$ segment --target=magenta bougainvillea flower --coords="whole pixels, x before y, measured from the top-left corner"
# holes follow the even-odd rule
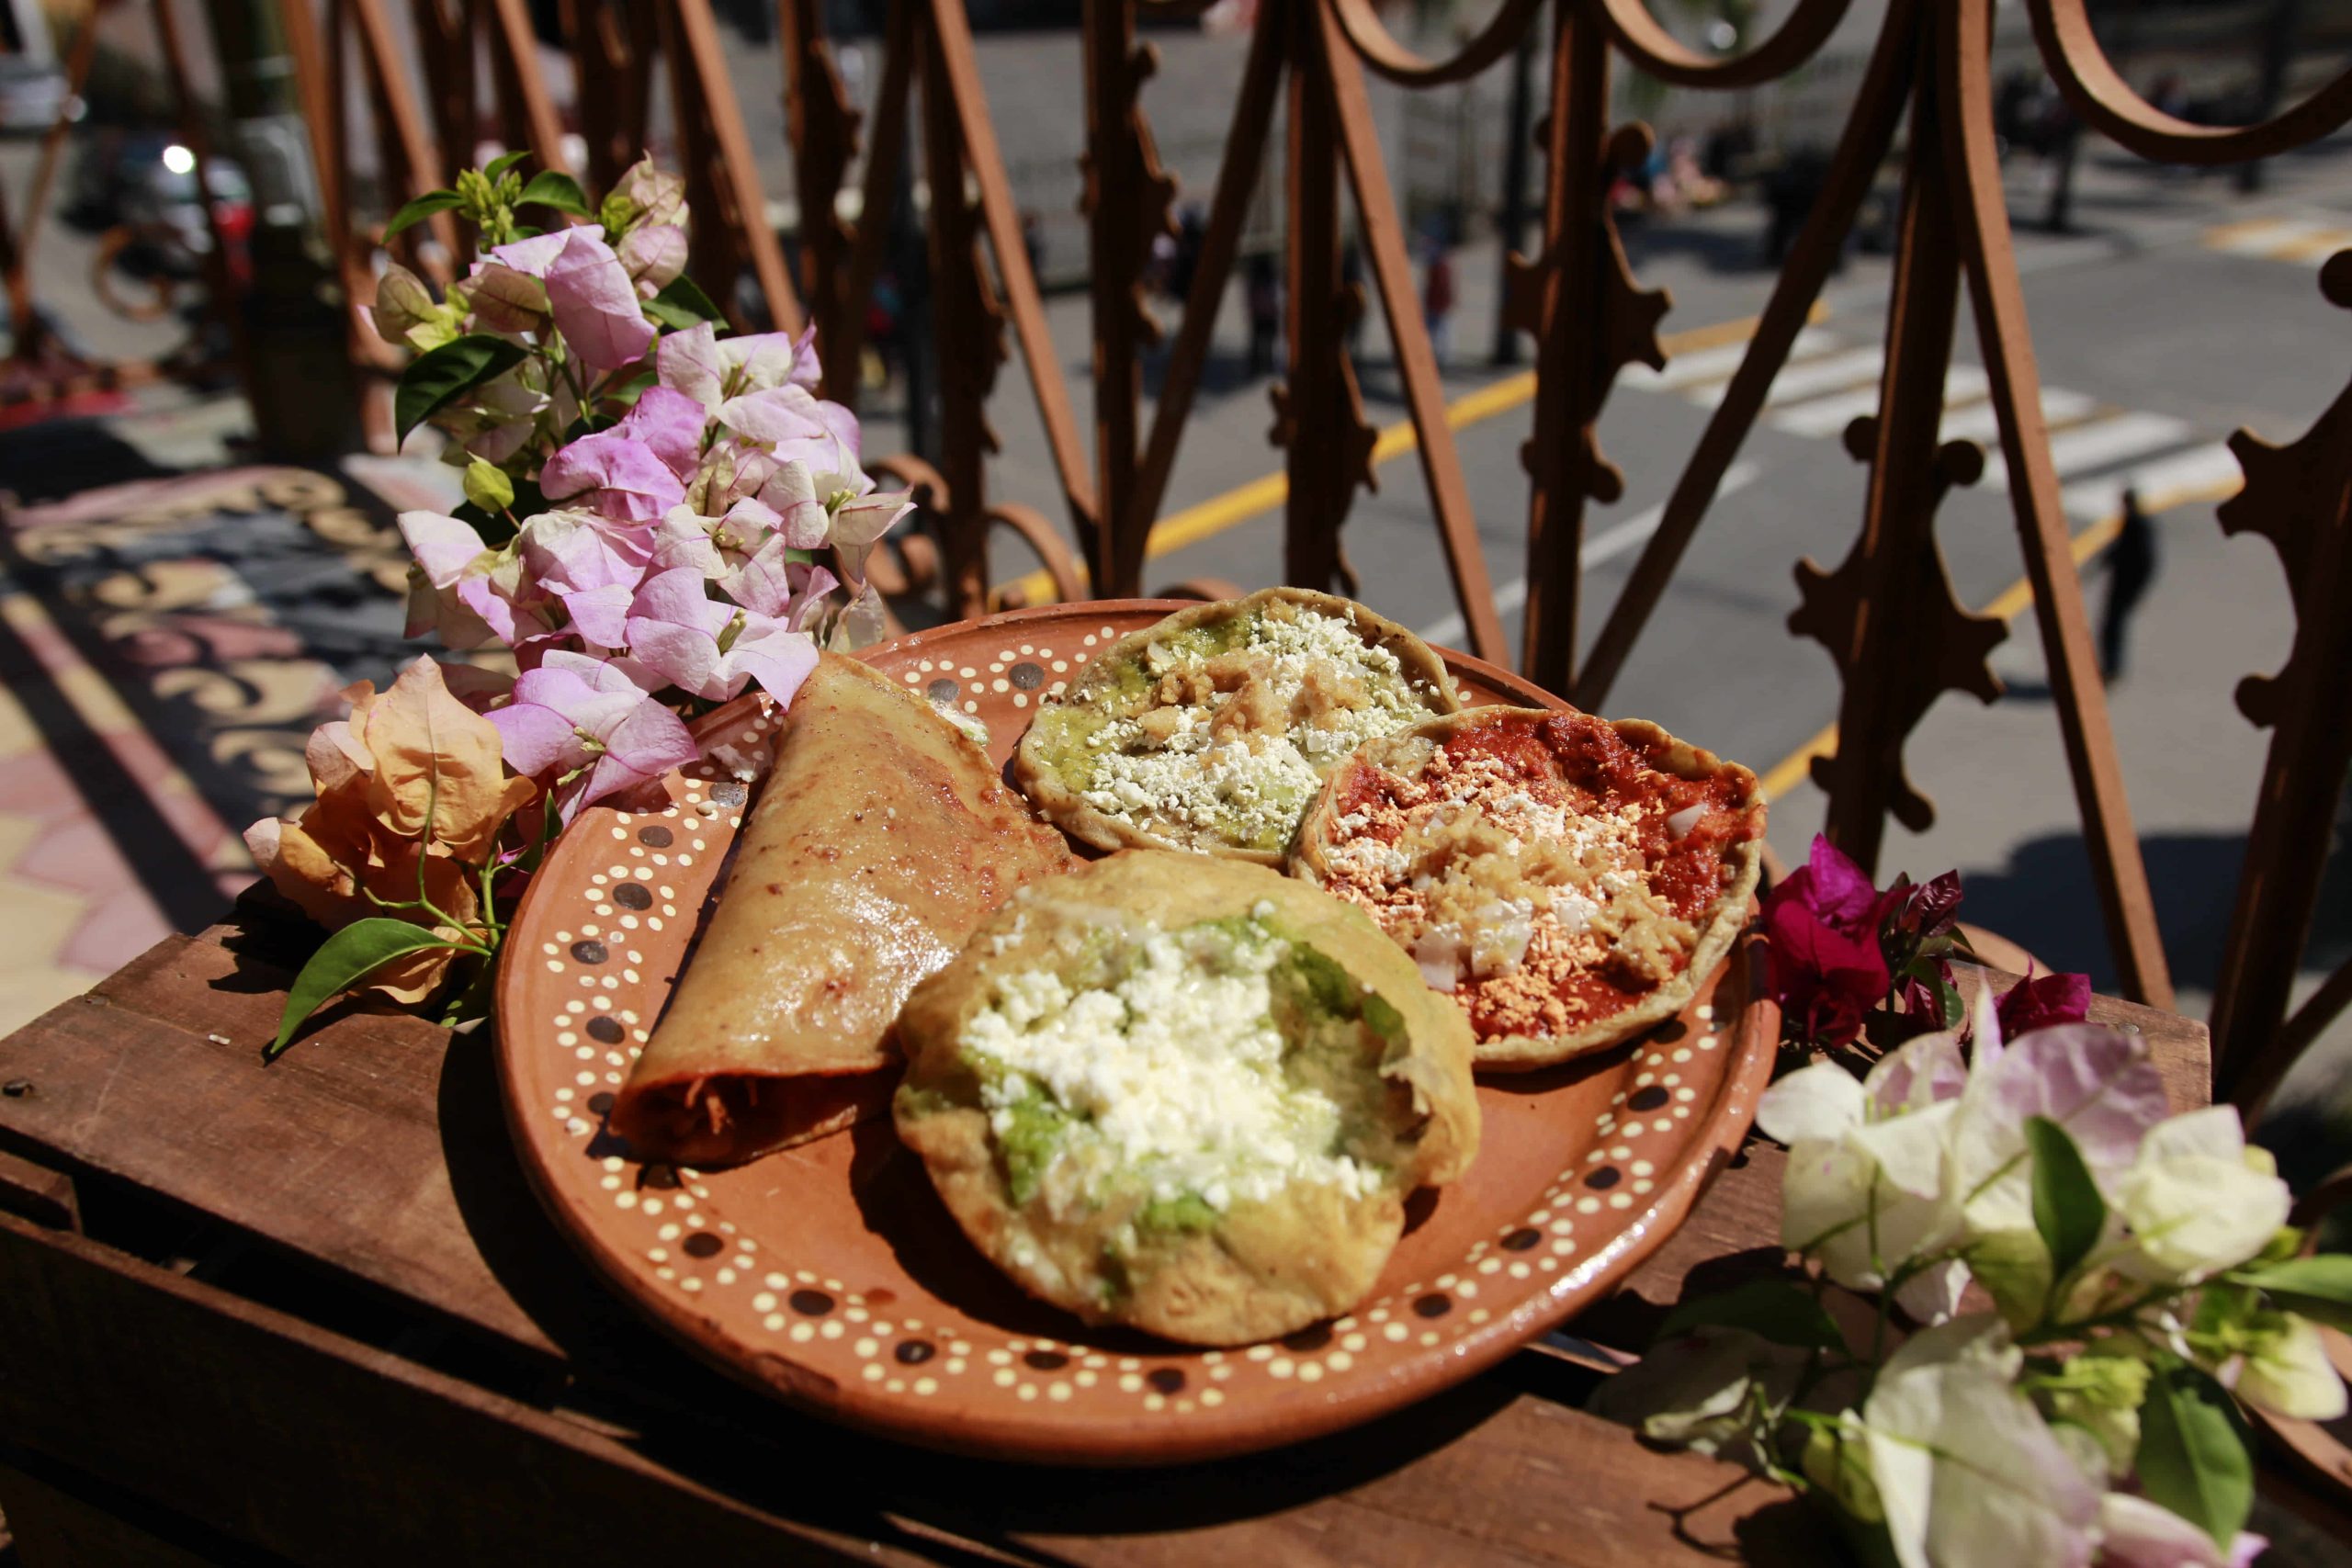
[[[1865,1015],[1887,995],[1889,973],[1878,939],[1879,892],[1854,862],[1817,835],[1807,865],[1795,869],[1771,890],[1764,903],[1763,922],[1770,941],[1771,988],[1781,1008],[1785,1027],[1822,1044],[1845,1044],[1860,1036]]]
[[[2092,989],[2087,974],[2049,973],[2036,976],[2029,967],[2029,974],[1998,1000],[1996,1014],[2004,1038],[2013,1039],[2029,1032],[2060,1024],[2085,1021]]]

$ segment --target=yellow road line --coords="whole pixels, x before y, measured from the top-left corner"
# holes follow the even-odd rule
[[[1834,754],[1839,729],[1834,720],[1760,777],[1759,788],[1768,799],[1778,799],[1809,777],[1813,760]],[[2237,492],[2241,482],[2233,479],[2152,493],[2142,504],[2152,514],[2200,502],[2224,500]],[[2073,536],[2071,553],[2078,570],[2109,547],[2120,534],[2122,521],[2120,512],[2096,522]],[[1979,614],[2007,622],[2031,606],[2035,597],[2030,578],[2020,578],[1984,606]]]
[[[1152,531],[1147,558],[1156,559],[1282,506],[1288,497],[1286,475],[1276,471],[1163,518]],[[1458,430],[1510,411],[1532,400],[1536,389],[1536,374],[1528,370],[1506,376],[1466,393],[1445,407],[1445,423],[1450,429]],[[1665,335],[1659,343],[1668,358],[1751,338],[1761,318],[1747,317]],[[1416,450],[1419,437],[1409,418],[1379,430],[1372,455],[1376,465]],[[1001,586],[1001,592],[1021,594],[1024,603],[1042,603],[1054,592],[1050,575],[1040,569]],[[1808,325],[1827,319],[1828,307],[1816,300],[1808,316]]]

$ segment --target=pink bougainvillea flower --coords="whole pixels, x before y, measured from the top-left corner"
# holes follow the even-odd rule
[[[684,485],[655,446],[631,432],[618,427],[580,437],[548,459],[539,477],[540,491],[551,501],[571,500],[601,514],[631,522],[653,523],[685,498]],[[649,430],[667,442],[670,433],[653,428],[649,421]]]
[[[594,229],[575,226],[495,248],[492,261],[542,282],[554,323],[582,365],[595,372],[613,370],[639,359],[655,343],[657,330],[645,320],[635,287],[625,265]]]
[[[1773,898],[1789,897],[1801,901],[1817,920],[1850,936],[1874,932],[1881,895],[1857,863],[1818,833],[1813,841],[1807,863],[1792,871],[1773,890]]]
[[[510,549],[493,553],[490,570],[467,575],[456,586],[457,598],[484,622],[493,639],[511,648],[529,638],[546,635],[555,629],[548,613],[550,598],[525,578],[520,558]]]
[[[416,562],[412,570],[407,636],[435,630],[447,647],[469,649],[493,640],[511,645],[552,629],[544,611],[548,595],[526,578],[515,549],[489,550],[472,528],[458,519],[418,510],[401,514],[397,522]]]
[[[780,461],[803,463],[815,479],[820,495],[843,489],[859,495],[873,488],[859,464],[860,436],[856,416],[842,406],[817,399],[803,386],[788,383],[763,390],[733,396],[716,412],[720,423],[745,438],[769,447]]]
[[[802,631],[825,597],[840,585],[834,574],[821,566],[793,559],[782,535],[774,535],[752,557],[718,578],[717,586],[735,603],[760,615],[781,618],[790,631]]]
[[[759,501],[777,515],[776,528],[789,548],[811,550],[823,547],[833,525],[818,493],[815,479],[805,464],[795,461],[781,462],[758,490]]]
[[[701,462],[703,439],[707,424],[707,414],[698,401],[685,395],[659,385],[646,389],[616,428],[617,434],[640,443],[654,453],[682,483],[695,475]]]
[[[707,579],[715,579],[726,571],[726,565],[712,539],[708,521],[684,504],[672,509],[654,531],[651,555],[647,576],[685,568],[696,571]]]
[[[812,321],[807,325],[793,345],[793,357],[787,379],[815,393],[821,380],[821,367],[815,348],[816,324]]]
[[[628,276],[632,279],[640,297],[650,299],[684,273],[688,253],[688,239],[684,228],[667,224],[650,224],[632,230],[621,239],[616,254]]]
[[[853,581],[864,583],[865,563],[874,546],[914,509],[910,492],[873,493],[844,502],[832,518],[831,539]]]
[[[451,648],[472,648],[489,640],[489,627],[457,598],[455,587],[477,560],[490,552],[474,528],[455,518],[424,511],[401,513],[396,522],[413,559],[404,635],[413,638],[433,630]]]
[[[1878,939],[1876,917],[1881,897],[1855,863],[1817,835],[1807,864],[1792,871],[1766,897],[1762,915],[1770,947],[1770,984],[1789,1025],[1809,1039],[1830,1045],[1849,1043],[1860,1035],[1865,1015],[1884,997],[1891,979]]]
[[[507,765],[521,776],[549,779],[581,772],[582,777],[563,794],[561,816],[568,822],[582,806],[640,784],[696,759],[697,746],[683,723],[622,671],[605,660],[559,650],[546,655],[538,668],[525,672],[515,682],[512,703],[487,715],[499,732]]]
[[[535,515],[526,524],[516,542],[528,574],[553,594],[563,594],[619,584],[632,589],[641,581],[651,557],[654,531],[651,526],[587,511],[565,509]]]
[[[2086,1020],[2092,989],[2087,974],[2052,973],[2034,976],[2030,966],[2028,975],[1999,999],[1996,1014],[2004,1038],[2014,1040],[2028,1032],[2061,1024],[2078,1023]]]
[[[628,625],[629,651],[637,660],[690,694],[716,701],[730,698],[754,680],[780,704],[787,705],[818,660],[814,640],[773,617],[709,600],[700,573],[680,569],[649,578],[638,592]]]
[[[658,385],[695,400],[707,412],[716,410],[725,400],[724,385],[728,367],[720,354],[718,338],[711,323],[701,322],[691,328],[668,333],[661,338],[656,353]]]
[[[656,341],[657,330],[646,320],[628,270],[595,231],[586,226],[565,230],[565,245],[547,268],[544,277],[556,325],[582,365],[600,373],[639,360]]]

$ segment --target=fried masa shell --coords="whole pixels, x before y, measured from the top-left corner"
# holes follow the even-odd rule
[[[967,935],[1021,884],[1062,870],[1071,860],[1066,843],[1001,782],[986,752],[910,690],[855,659],[825,653],[782,717],[775,764],[746,819],[723,892],[685,973],[615,1102],[610,1123],[639,1157],[702,1166],[734,1164],[882,1114],[896,1075],[891,1027],[903,998],[921,977],[949,961]]]
[[[1681,1012],[1738,939],[1760,871],[1766,809],[1754,773],[1683,741],[1645,719],[1624,719],[1604,722],[1655,772],[1684,780],[1730,780],[1731,794],[1720,852],[1721,888],[1690,922],[1697,928],[1685,965],[1629,1005],[1577,1028],[1478,1031],[1475,1058],[1479,1068],[1508,1071],[1541,1068],[1620,1043]],[[1337,769],[1303,820],[1289,863],[1293,875],[1353,898],[1345,876],[1336,875],[1332,851],[1349,833],[1339,825],[1350,804],[1382,775],[1419,782],[1448,742],[1484,729],[1503,728],[1532,735],[1537,726],[1563,716],[1543,709],[1487,706],[1436,718],[1363,746]],[[1566,776],[1557,755],[1545,751],[1554,776]],[[1406,933],[1391,931],[1401,944]]]
[[[1083,744],[1080,729],[1106,719],[1131,718],[1170,705],[1159,700],[1147,675],[1141,690],[1124,690],[1135,672],[1146,671],[1148,649],[1190,631],[1209,630],[1241,621],[1278,603],[1349,622],[1367,644],[1395,654],[1402,678],[1421,712],[1436,715],[1456,713],[1461,705],[1442,660],[1410,631],[1347,599],[1303,589],[1274,586],[1238,599],[1188,607],[1103,648],[1060,696],[1045,701],[1013,759],[1013,781],[1046,818],[1074,839],[1099,849],[1149,848],[1190,850],[1270,866],[1281,866],[1290,833],[1272,847],[1245,843],[1210,829],[1163,822],[1148,826],[1124,813],[1106,810],[1085,799],[1081,784],[1054,754],[1056,749]]]
[[[1354,1306],[1371,1289],[1403,1231],[1405,1198],[1418,1188],[1457,1179],[1478,1144],[1479,1114],[1471,1075],[1470,1032],[1457,1010],[1424,987],[1414,966],[1359,909],[1263,867],[1164,852],[1125,852],[1023,889],[947,966],[915,989],[899,1020],[909,1070],[893,1106],[900,1139],[922,1158],[944,1203],[978,1249],[1028,1292],[1091,1323],[1120,1322],[1184,1343],[1235,1346],[1282,1335]],[[1000,980],[1043,969],[1071,976],[1158,931],[1171,932],[1245,916],[1339,966],[1353,997],[1380,998],[1393,1010],[1388,1038],[1359,1020],[1338,1054],[1380,1124],[1341,1131],[1347,1151],[1380,1150],[1386,1177],[1352,1197],[1338,1186],[1295,1179],[1261,1201],[1235,1196],[1221,1214],[1196,1206],[1185,1225],[1170,1229],[1143,1214],[1152,1196],[1138,1181],[1120,1184],[1057,1211],[1046,1196],[1052,1171],[1016,1201],[1010,1154],[992,1130],[979,1073],[962,1043],[976,1016],[997,1002]],[[1302,1051],[1307,1025],[1284,1030],[1286,1051]]]

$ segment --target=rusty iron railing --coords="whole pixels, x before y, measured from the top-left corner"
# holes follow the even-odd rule
[[[1986,658],[2005,629],[1956,603],[1934,530],[1941,498],[1985,471],[1982,446],[1939,437],[1943,392],[1967,299],[2092,869],[2124,989],[2163,1006],[2173,991],[2114,743],[2055,469],[1999,172],[1991,68],[1995,0],[1890,0],[1816,200],[1784,263],[1747,348],[1581,664],[1580,554],[1588,506],[1624,491],[1595,429],[1621,371],[1665,363],[1657,328],[1671,301],[1635,280],[1611,216],[1610,185],[1649,153],[1650,131],[1609,114],[1617,62],[1679,88],[1738,93],[1786,77],[1812,60],[1844,17],[1848,0],[1802,0],[1769,38],[1736,57],[1704,56],[1677,42],[1637,0],[1508,0],[1452,59],[1422,60],[1388,33],[1371,0],[1261,0],[1191,282],[1148,421],[1138,367],[1163,330],[1144,306],[1145,273],[1174,197],[1141,105],[1156,56],[1136,39],[1141,6],[1189,12],[1193,0],[1086,0],[1084,208],[1091,256],[1093,422],[1090,450],[1052,345],[960,0],[891,0],[869,114],[853,110],[815,0],[779,0],[800,234],[797,279],[778,258],[705,0],[567,0],[589,176],[607,181],[647,139],[654,58],[667,57],[707,276],[748,278],[773,321],[814,320],[835,398],[854,401],[865,321],[911,136],[931,193],[927,229],[942,398],[935,464],[901,457],[873,465],[922,489],[949,614],[991,608],[989,539],[1009,528],[1043,561],[1061,596],[1142,592],[1149,543],[1283,105],[1288,356],[1273,397],[1286,479],[1283,575],[1295,583],[1351,589],[1343,525],[1357,490],[1372,485],[1374,441],[1347,345],[1370,300],[1341,274],[1340,187],[1349,191],[1396,355],[1432,515],[1474,652],[1510,660],[1367,96],[1367,72],[1414,91],[1463,83],[1535,40],[1550,60],[1541,244],[1511,262],[1504,310],[1535,344],[1523,671],[1587,707],[1602,708],[1805,325],[1882,164],[1899,148],[1903,186],[1878,408],[1847,429],[1846,449],[1870,474],[1856,543],[1834,570],[1801,562],[1792,632],[1822,642],[1841,676],[1836,750],[1814,762],[1834,840],[1874,866],[1887,817],[1921,830],[1933,812],[1903,768],[1906,739],[1942,691],[1999,694]],[[2352,995],[2352,966],[2287,1017],[2319,886],[2320,855],[2352,753],[2352,392],[2298,443],[2276,449],[2242,432],[2233,444],[2249,476],[2223,526],[2267,534],[2289,563],[2300,630],[2288,667],[2242,692],[2245,715],[2274,732],[2214,1019],[2221,1089],[2251,1107]],[[2146,158],[2207,166],[2275,156],[2352,121],[2352,73],[2262,125],[2197,127],[2160,112],[2128,87],[2093,37],[2084,0],[2026,0],[2042,61],[2085,124]],[[987,493],[988,396],[1015,346],[1041,416],[1068,536],[1032,504]],[[545,147],[530,72],[507,69],[492,82],[509,135]],[[423,119],[376,86],[407,186],[424,176]],[[2327,299],[2352,308],[2352,255],[2323,272]],[[383,0],[286,0],[362,18]],[[927,550],[901,558],[905,586],[931,584]],[[484,37],[516,38],[502,0]],[[856,218],[839,198],[863,158]]]

